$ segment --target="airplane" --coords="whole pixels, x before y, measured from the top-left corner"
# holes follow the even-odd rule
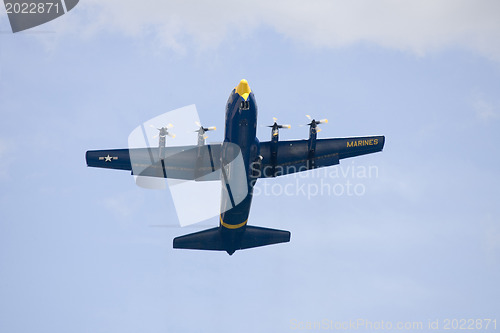
[[[86,152],[87,166],[94,167],[127,170],[133,174],[148,177],[179,179],[199,181],[220,180],[222,185],[221,207],[218,226],[213,228],[177,237],[173,241],[173,248],[184,249],[225,251],[230,255],[239,250],[281,243],[290,242],[291,233],[287,231],[248,225],[248,220],[255,182],[260,178],[270,178],[339,164],[341,159],[383,151],[385,135],[356,137],[317,139],[318,125],[329,121],[326,119],[316,120],[309,116],[309,139],[279,141],[279,129],[291,127],[278,124],[276,118],[271,128],[271,141],[260,142],[256,136],[257,122],[257,106],[255,96],[246,80],[242,79],[232,91],[226,105],[224,142],[216,144],[205,144],[206,132],[215,128],[205,128],[198,123],[198,145],[166,147],[165,139],[172,125],[168,125],[159,129],[160,142],[158,148],[142,148],[99,150],[90,150]]]

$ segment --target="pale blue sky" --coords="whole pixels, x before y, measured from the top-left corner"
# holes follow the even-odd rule
[[[88,0],[59,19],[25,33],[11,34],[5,13],[0,15],[0,332],[289,332],[292,320],[307,321],[335,320],[422,321],[450,318],[498,318],[500,247],[499,171],[500,113],[500,58],[498,13],[496,2],[444,1],[438,6],[427,0],[410,8],[381,0],[377,5],[315,2],[308,7],[292,1],[288,7],[261,3],[243,8],[221,2],[188,6],[181,2],[170,3],[109,1],[104,4]],[[247,79],[257,99],[260,124],[268,124],[274,116],[294,127],[280,134],[281,139],[306,138],[305,113],[330,120],[319,136],[326,137],[380,134],[387,136],[384,152],[341,162],[340,170],[375,166],[379,175],[371,177],[324,178],[328,184],[358,183],[366,190],[362,196],[258,196],[253,201],[249,224],[292,231],[291,243],[236,252],[232,257],[218,252],[172,250],[172,238],[204,228],[153,228],[149,225],[178,223],[169,193],[139,189],[127,172],[86,168],[85,150],[126,147],[128,134],[142,122],[167,111],[195,103],[202,121],[219,129],[209,137],[214,141],[222,139],[225,103],[230,92],[242,77]],[[321,184],[321,177],[269,179],[268,184]],[[267,128],[259,128],[258,137],[264,142],[270,134]]]

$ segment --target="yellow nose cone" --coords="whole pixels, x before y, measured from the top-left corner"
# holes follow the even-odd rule
[[[237,93],[246,100],[247,100],[248,97],[251,91],[251,90],[248,83],[245,79],[242,79],[239,83],[237,87],[235,88],[236,92]]]

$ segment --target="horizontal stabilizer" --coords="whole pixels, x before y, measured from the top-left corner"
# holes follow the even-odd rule
[[[291,235],[289,231],[280,230],[251,226],[246,226],[245,230],[237,237],[231,237],[225,234],[221,231],[221,227],[217,227],[175,238],[173,242],[173,247],[183,249],[211,250],[226,251],[231,255],[237,250],[263,246],[280,243],[289,242]]]
[[[243,235],[239,249],[244,249],[263,246],[280,243],[288,242],[290,241],[291,233],[287,231],[267,228],[251,226],[247,226],[244,235]]]
[[[173,242],[173,247],[183,249],[213,250],[226,250],[221,234],[218,227],[213,228],[175,238]]]

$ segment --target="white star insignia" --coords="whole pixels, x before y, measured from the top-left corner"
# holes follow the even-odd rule
[[[104,157],[106,163],[107,162],[111,162],[112,161],[112,157],[110,157],[109,153],[108,155]]]

